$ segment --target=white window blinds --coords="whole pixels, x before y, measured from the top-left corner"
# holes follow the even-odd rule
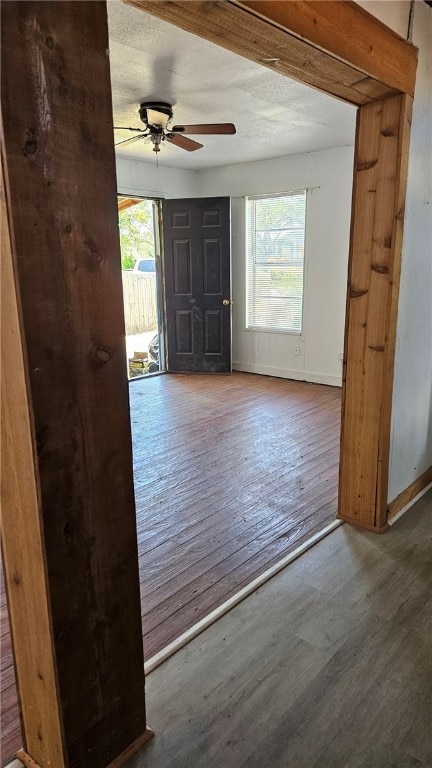
[[[247,230],[246,234],[247,268],[247,327],[251,329],[284,331],[301,334],[302,322],[306,195],[306,190],[274,196],[246,198]]]

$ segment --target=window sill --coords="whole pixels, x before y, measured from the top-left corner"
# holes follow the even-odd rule
[[[243,329],[247,332],[260,333],[266,333],[288,335],[292,336],[301,337],[303,332],[299,331],[298,332],[294,331],[278,329],[263,328],[257,327],[246,327]]]

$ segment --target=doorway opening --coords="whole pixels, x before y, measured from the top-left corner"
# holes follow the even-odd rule
[[[137,380],[129,387],[145,659],[154,663],[161,653],[255,579],[333,524],[336,515],[340,425],[340,389],[334,376],[322,375],[304,382],[303,358],[319,344],[328,357],[332,351],[340,371],[335,333],[342,344],[347,238],[327,235],[327,223],[336,204],[341,208],[351,182],[349,150],[339,152],[348,170],[328,180],[328,155],[315,158],[312,183],[308,190],[270,194],[275,178],[261,179],[260,168],[252,164],[243,172],[263,189],[261,196],[240,197],[234,194],[221,198],[181,198],[161,200],[160,273],[163,279],[166,376]],[[281,317],[280,302],[284,302],[283,316],[290,318],[291,328],[262,328],[262,317],[272,320],[271,309],[276,304],[276,318]],[[256,299],[255,321],[245,328],[248,305],[248,271],[253,273]],[[230,342],[232,317],[234,370],[231,374],[231,354],[225,355],[224,327]],[[248,208],[253,200],[255,227],[248,226]],[[243,366],[242,352],[261,355]],[[252,271],[246,258],[248,243],[254,256]],[[280,160],[288,176],[293,160]],[[296,160],[303,174],[307,158]],[[333,327],[328,316],[328,304],[332,304]],[[252,347],[245,347],[245,338],[254,339]],[[321,336],[325,324],[330,340]],[[232,286],[229,281],[232,249]],[[324,284],[327,294],[319,303]]]
[[[152,147],[144,141],[118,144],[117,155],[119,187],[123,194],[160,194],[167,375],[136,381],[129,387],[145,658],[152,659],[257,577],[335,521],[337,509],[340,438],[340,404],[355,123],[355,108],[296,84],[249,62],[244,73],[247,100],[253,99],[254,125],[266,124],[267,156],[260,156],[261,147],[239,157],[249,142],[204,142],[209,162],[199,161],[200,152],[182,153],[168,143],[161,152],[158,167],[151,161]],[[130,17],[130,27],[141,30],[135,41],[152,74],[148,24],[155,26],[169,51],[175,49],[180,32],[133,9],[121,7],[117,14]],[[136,125],[125,107],[144,82],[130,71],[128,98],[114,103],[115,126]],[[222,53],[203,42],[187,81],[201,94],[199,61],[221,60]],[[249,123],[230,101],[229,113],[212,113],[205,120],[233,119],[239,136],[248,137]],[[224,70],[215,64],[213,88],[230,90],[223,77],[239,64],[227,52]],[[179,95],[177,110],[190,108],[183,83],[167,64],[167,72]],[[260,111],[263,91],[277,95],[278,109],[271,120]],[[304,106],[293,115],[293,92]],[[114,34],[118,34],[123,19],[113,19]],[[287,119],[290,123],[290,147],[285,144]],[[191,47],[182,35],[182,51]]]
[[[162,263],[160,243],[160,203],[158,199],[134,197],[118,196],[118,207],[124,308],[126,337],[126,361],[129,380],[165,371],[164,350],[164,325]]]

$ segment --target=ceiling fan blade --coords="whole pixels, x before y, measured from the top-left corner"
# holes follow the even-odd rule
[[[220,124],[206,124],[184,125],[176,125],[170,130],[174,132],[190,134],[220,134],[231,135],[236,133],[236,129],[233,123],[224,123]]]
[[[142,133],[143,131],[144,133],[145,129],[135,128],[130,127],[126,127],[122,126],[123,127],[115,126],[114,125],[114,130],[124,130]]]
[[[140,135],[133,137],[131,137],[115,144],[115,146],[118,146],[132,143],[141,139],[146,138],[146,135]]]
[[[166,140],[172,144],[188,151],[194,151],[198,149],[203,147],[203,145],[188,138],[184,136],[180,135],[172,134],[166,135]]]

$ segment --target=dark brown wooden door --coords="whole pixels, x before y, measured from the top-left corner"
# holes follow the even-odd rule
[[[167,360],[167,370],[173,372],[231,372],[230,213],[230,197],[215,198],[163,200],[163,225]]]

